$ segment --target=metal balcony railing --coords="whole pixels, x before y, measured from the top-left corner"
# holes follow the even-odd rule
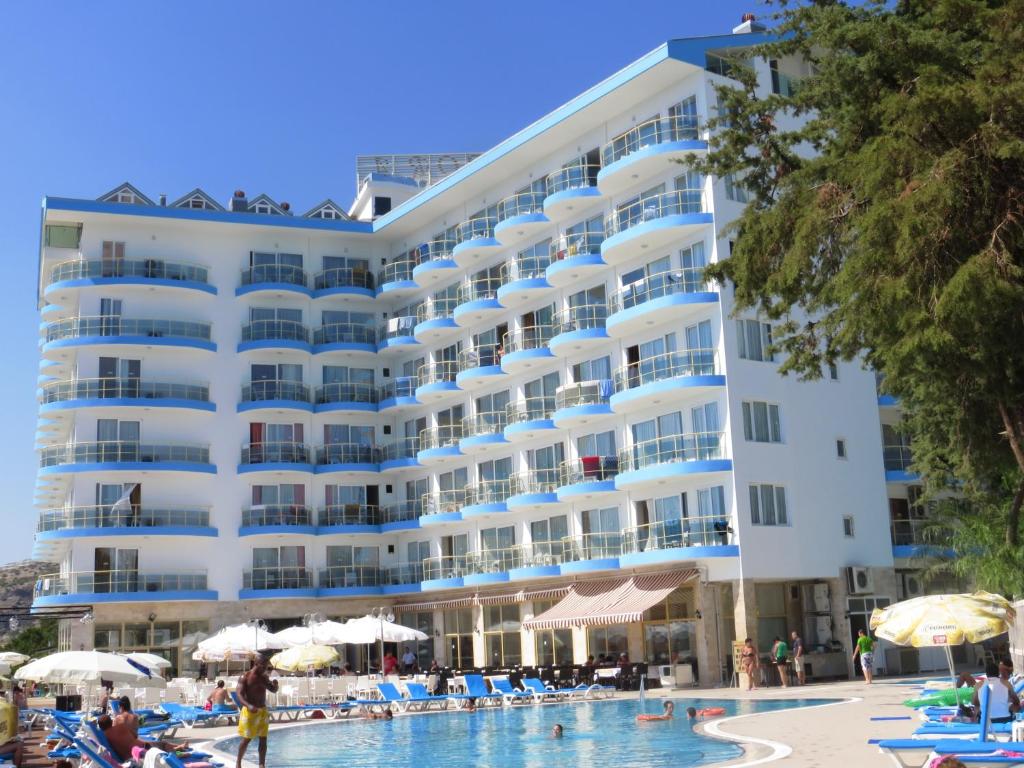
[[[208,267],[190,264],[169,262],[157,259],[130,260],[122,259],[101,259],[99,260],[71,260],[55,265],[50,273],[49,284],[78,279],[132,277],[136,278],[173,280],[208,283]]]
[[[635,307],[665,296],[706,292],[711,290],[711,286],[703,277],[704,267],[667,270],[646,276],[625,286],[611,294],[609,301],[610,314]]]
[[[152,338],[174,338],[209,341],[211,337],[211,324],[202,322],[171,320],[125,318],[118,316],[94,316],[70,318],[53,322],[46,326],[46,342],[86,337],[100,337],[104,336],[119,337],[134,336]]]
[[[253,506],[242,511],[242,527],[272,526],[314,526],[312,509],[303,505],[285,504],[262,504]]]
[[[103,377],[101,378],[77,379],[47,382],[41,385],[42,394],[40,402],[44,404],[89,399],[103,399],[110,398],[155,400],[172,399],[200,402],[209,402],[209,386],[205,384],[177,382],[158,382],[143,380],[136,378],[121,378]]]
[[[377,446],[360,443],[332,443],[318,447],[316,453],[316,465],[349,464],[379,464],[381,457],[381,450]]]
[[[315,395],[315,403],[320,404],[343,403],[341,402],[374,404],[378,402],[379,389],[375,384],[355,382],[333,382],[316,387]]]
[[[207,587],[207,571],[181,571],[153,573],[127,569],[116,570],[77,571],[61,574],[57,573],[41,576],[37,579],[34,589],[34,598],[78,594],[125,594],[188,591],[205,591]]]
[[[702,432],[671,435],[639,442],[622,449],[619,453],[619,472],[634,471],[662,464],[670,463],[723,458],[725,454],[724,432]]]
[[[208,509],[185,508],[158,508],[127,504],[119,506],[112,504],[71,507],[45,510],[40,513],[37,528],[39,532],[82,529],[127,528],[206,527],[210,526],[210,514]]]
[[[626,231],[637,225],[669,216],[676,215],[702,213],[708,210],[702,189],[683,189],[657,194],[617,208],[605,221],[605,232],[609,236]]]
[[[242,326],[242,342],[255,341],[292,341],[309,343],[309,329],[300,322],[288,320],[256,320]]]
[[[609,378],[608,380],[593,380],[563,385],[556,390],[555,397],[555,410],[587,405],[608,404],[613,387],[612,382]]]
[[[286,441],[263,441],[244,444],[241,450],[240,464],[247,465],[270,463],[310,464],[311,452],[310,446],[302,443]]]
[[[382,510],[378,506],[359,503],[340,503],[324,506],[319,509],[317,515],[317,525],[323,527],[354,525],[379,525],[382,520]]]
[[[705,547],[731,544],[733,533],[727,517],[715,515],[707,516],[693,516],[658,522],[627,528],[623,532],[623,553],[636,553],[664,549],[683,547]]]
[[[371,290],[375,289],[374,275],[368,269],[358,268],[339,267],[325,270],[314,275],[313,286],[315,290],[322,290],[345,287],[351,287]]]
[[[699,139],[700,124],[697,116],[679,115],[652,119],[639,124],[610,141],[602,147],[602,163],[605,167],[635,152],[650,146],[678,141]]]
[[[341,566],[331,566],[318,570],[318,587],[326,589],[377,586],[381,583],[380,570],[378,566],[360,565],[345,565]]]
[[[255,402],[276,400],[306,403],[310,403],[310,390],[309,386],[301,382],[285,380],[258,380],[242,385],[241,396],[241,402]]]
[[[68,464],[140,462],[158,464],[167,462],[205,464],[209,463],[209,446],[186,444],[146,444],[129,441],[99,441],[97,442],[79,442],[47,447],[40,452],[40,467],[50,467]]]
[[[601,168],[598,164],[581,163],[581,164],[569,166],[550,173],[546,178],[547,195],[551,195],[568,190],[581,189],[597,186],[597,176]]]
[[[257,590],[300,589],[313,587],[313,570],[303,567],[261,567],[243,571],[243,589]]]
[[[614,388],[617,393],[655,382],[691,376],[712,375],[717,371],[717,352],[712,349],[692,349],[667,352],[645,358],[616,370],[614,376]]]
[[[301,267],[281,264],[267,264],[254,266],[241,270],[241,285],[254,285],[270,283],[293,285],[305,287],[308,281],[307,274]]]
[[[559,486],[566,486],[583,483],[599,482],[613,479],[619,473],[619,457],[615,455],[591,455],[565,461],[559,466],[559,473],[558,482]]]

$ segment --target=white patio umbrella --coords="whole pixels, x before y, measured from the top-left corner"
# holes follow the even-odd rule
[[[338,645],[348,642],[349,631],[346,624],[328,620],[307,625],[291,627],[276,633],[276,637],[292,647],[307,645],[312,643],[322,645]]]
[[[20,667],[14,675],[15,679],[42,682],[72,684],[99,684],[102,680],[130,683],[141,686],[146,686],[157,681],[156,685],[165,684],[161,677],[150,678],[142,671],[131,665],[125,657],[98,651],[68,651],[53,654]]]
[[[141,652],[132,652],[124,655],[129,659],[151,670],[157,670],[171,667],[172,663],[167,659],[156,654]]]
[[[29,656],[15,652],[0,652],[0,663],[6,664],[12,666],[16,666],[29,661]]]
[[[261,626],[243,624],[226,627],[211,637],[199,643],[197,649],[193,654],[193,659],[200,661],[221,661],[251,658],[257,651],[268,650],[281,650],[288,644]]]
[[[399,643],[427,640],[428,636],[421,631],[394,623],[382,617],[367,616],[350,620],[344,624],[345,631],[340,642],[351,644],[370,644],[380,642],[380,657],[383,661],[383,646],[384,642]]]
[[[312,630],[307,626],[293,626],[275,633],[278,638],[284,642],[289,647],[297,647],[307,645],[312,643]]]

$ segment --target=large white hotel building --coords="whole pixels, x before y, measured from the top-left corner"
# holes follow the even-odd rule
[[[44,199],[38,292],[41,311],[36,556],[58,564],[36,587],[34,608],[78,610],[88,618],[62,621],[62,647],[142,648],[167,655],[181,673],[192,673],[195,640],[227,624],[259,619],[278,629],[311,613],[347,618],[386,605],[430,635],[419,656],[456,667],[566,664],[620,652],[711,684],[729,675],[733,641],[752,635],[763,649],[794,628],[806,637],[812,676],[847,675],[850,636],[874,608],[919,589],[912,572],[916,509],[906,447],[891,429],[898,408],[876,392],[875,376],[856,364],[840,364],[813,383],[780,376],[769,348],[772,327],[754,314],[734,315],[731,288],[703,281],[702,266],[728,257],[730,244],[721,232],[743,207],[743,189],[728,179],[702,178],[675,161],[706,151],[716,84],[727,82],[730,63],[766,35],[749,21],[729,35],[668,42],[481,155],[361,158],[356,200],[347,209],[328,200],[301,216],[265,195],[219,202],[197,189],[170,203],[124,184],[97,200]],[[787,89],[804,73],[800,62],[754,61],[764,91]]]

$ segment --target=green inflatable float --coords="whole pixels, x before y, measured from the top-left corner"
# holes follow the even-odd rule
[[[922,698],[908,700],[904,702],[905,706],[916,708],[927,706],[957,706],[960,704],[970,704],[974,693],[974,689],[970,687],[962,687],[958,689],[946,689]]]

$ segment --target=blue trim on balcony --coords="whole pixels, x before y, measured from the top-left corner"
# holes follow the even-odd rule
[[[562,575],[569,575],[587,573],[598,571],[615,570],[619,568],[619,558],[595,558],[595,559],[575,561],[571,562],[563,562],[560,566],[560,571]]]
[[[382,461],[379,466],[381,471],[389,471],[398,470],[406,468],[412,468],[421,466],[417,457],[404,457]]]
[[[561,575],[561,570],[559,565],[541,565],[510,569],[508,573],[509,579],[513,581],[537,578],[554,577]]]
[[[378,346],[374,343],[354,342],[339,341],[329,343],[313,345],[312,351],[314,355],[338,351],[366,352],[375,354]]]
[[[313,299],[317,299],[335,296],[353,296],[373,299],[377,294],[376,290],[358,286],[335,286],[327,288],[313,290],[311,294]],[[416,287],[414,283],[412,287]]]
[[[341,525],[317,526],[315,530],[315,535],[320,536],[338,535],[367,534],[374,534],[381,533],[381,526],[372,524],[354,524],[350,525]]]
[[[238,595],[238,600],[261,599],[271,599],[315,597],[317,592],[316,587],[310,587],[306,588],[255,589],[240,589]]]
[[[497,292],[497,298],[499,302],[505,301],[510,294],[525,291],[539,291],[553,288],[546,278],[537,277],[535,278],[526,278],[513,280],[500,286]]]
[[[560,427],[559,422],[570,419],[583,418],[596,418],[613,414],[612,408],[610,403],[593,403],[558,409],[552,414],[552,421],[556,427]]]
[[[669,479],[696,474],[732,471],[732,459],[711,459],[709,460],[675,461],[665,462],[630,471],[620,472],[615,479],[616,489],[624,489],[624,486]]]
[[[897,397],[890,395],[878,395],[877,402],[880,407],[894,407],[899,405],[899,400]]]
[[[903,470],[885,470],[885,478],[887,483],[916,483],[920,481],[920,474],[915,472],[911,472]]]
[[[649,146],[630,153],[613,162],[599,171],[597,177],[598,186],[610,177],[626,170],[629,166],[638,161],[665,154],[683,152],[706,151],[708,147],[708,142],[703,140],[682,140],[671,142],[666,142]]]
[[[329,403],[319,403],[312,407],[313,413],[325,413],[341,411],[348,411],[374,413],[378,412],[378,405],[373,403],[346,401]]]
[[[452,317],[445,317],[443,318],[436,318],[417,323],[413,331],[415,336],[422,332],[433,330],[454,330],[460,328]]]
[[[911,559],[921,557],[931,557],[952,558],[956,556],[955,550],[932,545],[922,544],[914,544],[910,545],[892,545],[892,554],[894,559]]]
[[[609,337],[605,328],[598,327],[596,328],[588,328],[565,332],[554,335],[549,344],[550,348],[555,355],[562,356],[555,348],[563,345],[567,346],[575,342],[603,339],[608,339]]]
[[[148,278],[136,276],[118,277],[77,278],[59,281],[49,284],[44,291],[44,296],[58,290],[91,287],[130,285],[153,287],[179,288],[198,291],[217,296],[217,289],[214,285],[192,280],[178,280],[163,278]],[[44,307],[44,311],[48,308]]]
[[[314,472],[312,463],[286,462],[259,462],[261,463],[243,464],[238,464],[236,470],[238,474],[243,474],[263,472],[295,472],[310,473]]]
[[[659,230],[680,227],[687,227],[707,225],[713,224],[713,214],[706,212],[670,214],[636,224],[623,231],[618,232],[603,240],[601,247],[602,255],[635,239]]]
[[[423,385],[417,386],[415,391],[417,399],[425,394],[437,393],[454,392],[461,391],[457,381],[439,381]]]
[[[419,593],[421,590],[421,584],[418,582],[416,583],[393,585],[382,585],[381,590],[383,595],[411,593]]]
[[[266,400],[239,402],[236,406],[237,413],[265,409],[270,409],[279,410],[283,409],[296,410],[311,413],[314,411],[314,406],[310,403],[297,400],[287,400],[272,399]]]
[[[658,297],[615,312],[609,315],[606,321],[606,330],[611,334],[619,326],[630,321],[659,312],[670,307],[683,306],[694,304],[710,304],[719,302],[719,294],[714,291],[687,293],[681,292]]]
[[[215,412],[217,406],[212,402],[186,399],[182,398],[83,398],[43,404],[39,408],[40,413],[81,408],[106,407],[135,407],[158,408],[172,408],[198,410],[210,412]]]
[[[486,298],[482,299],[476,299],[456,305],[453,311],[452,316],[457,325],[461,326],[478,321],[472,320],[467,320],[465,316],[472,312],[490,312],[499,311],[503,309],[502,305],[497,298]]]
[[[238,344],[237,349],[239,353],[248,351],[270,349],[287,349],[309,353],[312,352],[312,345],[307,342],[297,340],[283,339],[266,339],[264,340],[257,340],[243,341]]]
[[[454,260],[450,258],[444,259],[435,259],[416,265],[413,269],[412,275],[414,280],[421,278],[428,272],[443,272],[447,273],[459,270],[458,266]]]
[[[491,365],[487,366],[481,366],[456,373],[456,385],[461,388],[463,383],[470,380],[492,377],[497,377],[505,375],[500,365]]]
[[[487,434],[461,438],[459,442],[459,450],[464,453],[468,449],[490,445],[503,444],[507,443],[503,433],[498,433],[494,434]]]
[[[84,463],[71,463],[39,468],[39,476],[77,473],[115,471],[130,471],[134,472],[153,471],[163,471],[192,472],[210,474],[216,474],[216,465],[196,462],[170,461],[162,462],[106,462]]]
[[[461,451],[459,446],[455,445],[445,446],[425,449],[417,451],[417,461],[422,464],[433,459],[437,460],[461,456]]]
[[[462,519],[466,519],[493,514],[505,513],[509,510],[506,502],[494,502],[464,505],[462,509]]]
[[[402,351],[412,347],[420,346],[420,342],[412,335],[388,338],[377,344],[377,352],[383,352],[388,350],[397,351]]]
[[[398,531],[411,530],[415,530],[420,528],[420,518],[416,518],[409,520],[397,521],[380,524],[381,533],[386,533]]]
[[[462,576],[442,579],[432,579],[421,582],[421,591],[439,590],[460,587],[464,586],[464,581]]]
[[[312,525],[262,525],[240,526],[238,530],[238,537],[264,535],[316,535],[317,531],[317,526]]]
[[[533,224],[544,224],[550,222],[549,218],[542,212],[535,212],[516,215],[497,223],[494,228],[494,235],[499,241],[502,234],[521,226]]]
[[[219,600],[217,590],[181,590],[175,591],[96,593],[75,593],[64,595],[60,595],[37,597],[33,600],[32,607],[38,608],[89,603],[158,602],[183,601],[215,601]]]
[[[506,583],[509,581],[509,572],[496,572],[498,573],[476,574],[471,574],[463,577],[464,586],[480,586],[493,584]]]
[[[454,246],[451,252],[453,258],[462,253],[479,248],[501,248],[502,244],[494,237],[477,237],[464,241]]]
[[[659,395],[668,395],[676,390],[705,387],[725,387],[725,375],[712,374],[709,375],[681,376],[647,383],[637,387],[613,393],[609,403],[613,411],[627,404]]]
[[[564,486],[559,486],[556,491],[557,497],[559,501],[571,501],[588,495],[608,493],[616,492],[615,483],[614,478],[606,480],[588,481],[584,482],[574,483]]]
[[[418,290],[420,286],[413,280],[394,280],[382,284],[378,289],[376,293],[377,296],[387,295],[388,293],[400,291],[407,291]]]
[[[71,347],[95,345],[127,345],[181,347],[213,352],[217,352],[217,344],[208,340],[169,336],[97,335],[53,340],[45,343],[42,348],[43,352],[54,349]],[[54,363],[58,365],[63,363]]]
[[[507,440],[511,436],[519,433],[540,430],[552,430],[556,429],[553,420],[549,419],[536,419],[507,425],[504,429],[504,434]]]
[[[150,527],[132,526],[118,527],[70,528],[48,531],[40,531],[35,534],[36,541],[54,541],[59,540],[92,537],[153,536],[185,536],[218,537],[218,531],[215,527],[197,526],[154,526]]]
[[[381,400],[378,406],[378,411],[383,411],[390,408],[416,406],[420,404],[414,395],[408,396],[391,397]]]
[[[293,283],[271,281],[246,284],[237,286],[235,290],[235,296],[238,297],[254,293],[266,291],[271,292],[290,292],[299,294],[309,298],[313,297],[313,292],[305,286]]]
[[[420,528],[425,527],[464,520],[461,510],[456,512],[452,512],[424,515],[419,518]]]
[[[321,597],[369,596],[382,594],[382,589],[379,585],[369,586],[337,587],[332,588],[322,587],[316,589],[316,596]]]
[[[619,557],[619,566],[624,568],[691,560],[703,558],[716,558],[739,557],[739,545],[719,545],[717,546],[699,546],[658,549],[635,553],[624,554]]]
[[[314,474],[327,474],[343,472],[374,473],[379,473],[380,469],[380,465],[376,463],[350,463],[340,462],[342,463],[319,464],[314,467]]]
[[[553,353],[546,346],[536,349],[531,349],[519,350],[508,352],[502,357],[501,365],[503,372],[506,364],[519,363],[532,360],[537,361],[554,359]]]
[[[573,200],[581,200],[585,205],[588,201],[584,198],[596,198],[601,196],[601,192],[597,187],[589,186],[580,186],[582,187],[568,188],[546,196],[543,201],[543,206],[546,212],[549,207],[557,203],[565,202]]]
[[[526,493],[510,495],[506,502],[508,508],[513,509],[519,507],[528,507],[549,504],[557,504],[559,500],[556,492],[544,493],[546,492],[538,492],[534,493]]]

